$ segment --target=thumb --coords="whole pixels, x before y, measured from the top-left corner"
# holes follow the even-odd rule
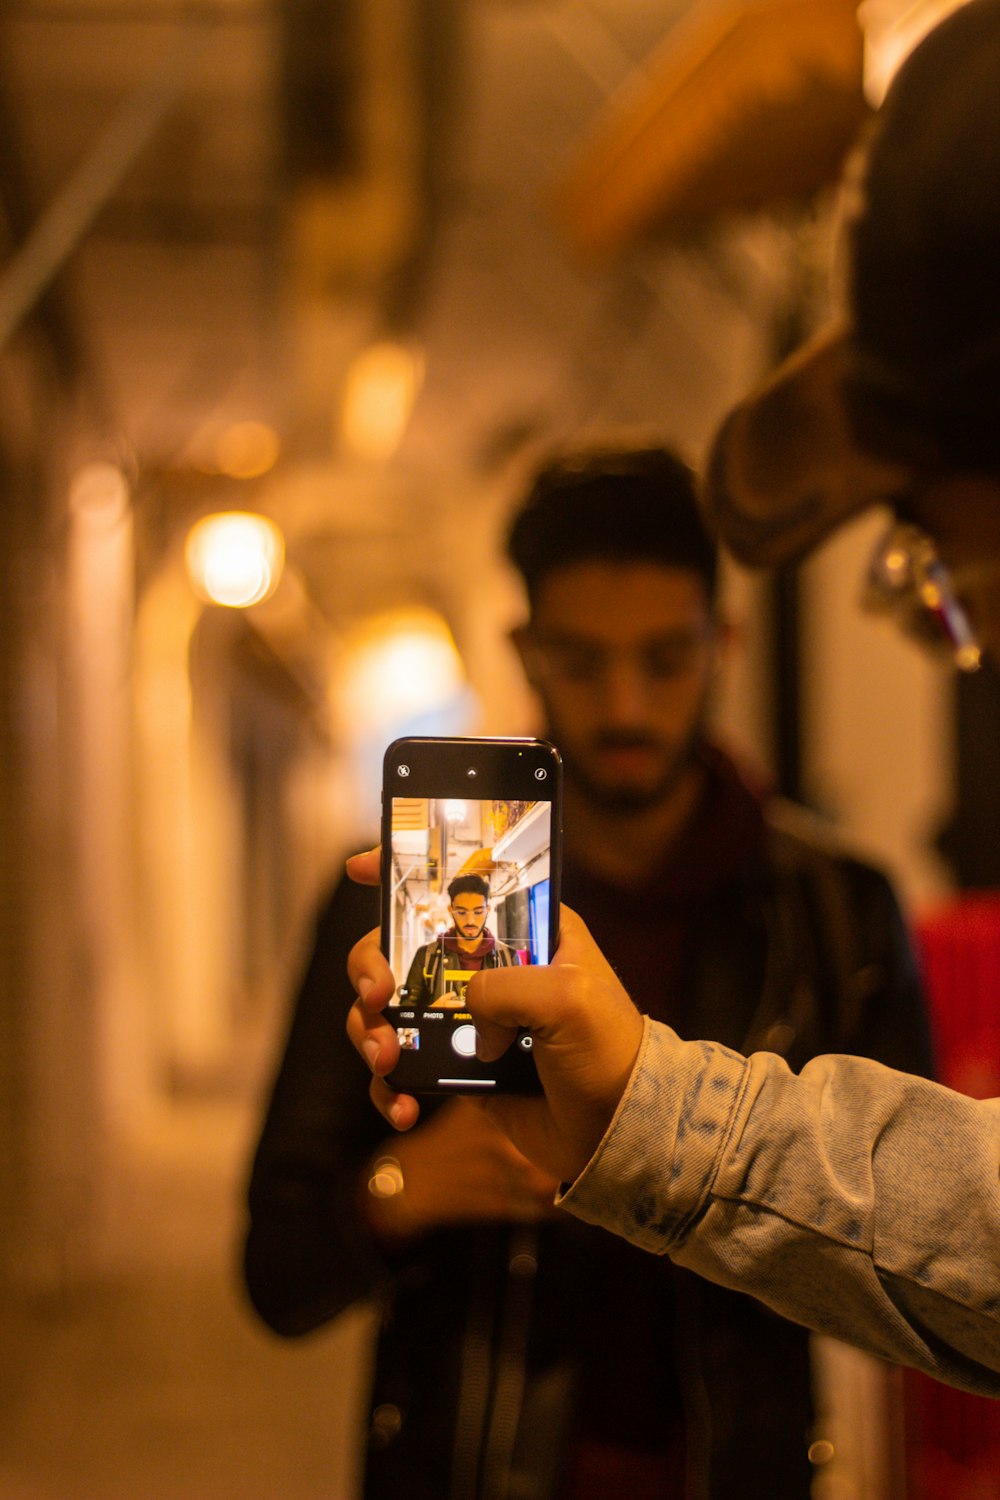
[[[563,906],[559,946],[553,962],[547,966],[516,967],[479,971],[468,984],[467,1001],[476,1023],[481,1058],[492,1061],[505,1050],[520,1027],[530,1032],[535,1043],[534,1058],[544,1086],[561,1085],[572,1091],[586,1077],[588,1089],[598,1078],[606,1080],[628,1071],[637,1051],[642,1020],[607,960],[577,914]]]
[[[507,1050],[519,1029],[534,1029],[538,1026],[537,1006],[544,1003],[543,998],[525,991],[521,982],[525,973],[524,967],[517,967],[519,979],[512,993],[495,994],[491,983],[489,1002],[486,998],[486,984],[503,971],[480,970],[473,978],[467,990],[467,1002],[476,1019],[477,1055],[484,1062],[493,1062]],[[579,945],[589,940],[595,953],[604,961],[581,918],[569,907],[561,906],[560,911],[559,943],[551,965],[541,967],[548,969],[572,960],[574,955],[578,955]],[[529,973],[538,966],[529,966]]]
[[[349,877],[356,883],[367,885],[378,885],[380,877],[380,847],[349,856],[346,862],[346,870]]]
[[[559,943],[550,965],[479,971],[470,981],[467,991],[467,1002],[475,1018],[479,1040],[478,1054],[485,1061],[495,1060],[509,1045],[518,1029],[527,1029],[543,1037],[556,1018],[551,1005],[554,998],[564,993],[568,970],[583,970],[594,977],[620,989],[617,977],[580,916],[565,904],[560,909]]]
[[[480,1037],[480,1057],[496,1058],[521,1027],[529,1031],[534,1041],[533,1055],[545,1097],[495,1096],[486,1101],[492,1116],[527,1157],[562,1180],[571,1180],[588,1160],[613,1115],[632,1070],[641,1045],[644,1022],[579,916],[563,907],[559,948],[552,965],[483,970],[470,981],[466,998]]]

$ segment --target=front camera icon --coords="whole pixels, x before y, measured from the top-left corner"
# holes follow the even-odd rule
[[[410,774],[410,767],[406,764],[401,764],[397,769],[397,775],[402,778],[407,778]]]
[[[543,767],[537,767],[534,773],[535,779],[539,781],[545,780],[547,777],[547,770]]]

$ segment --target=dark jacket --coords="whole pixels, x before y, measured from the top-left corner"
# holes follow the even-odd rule
[[[373,1383],[365,1495],[369,1500],[555,1496],[580,1434],[604,1447],[654,1451],[682,1434],[689,1500],[808,1500],[812,1471],[806,1455],[813,1418],[807,1334],[742,1296],[717,1288],[568,1217],[535,1229],[504,1226],[440,1231],[394,1259],[369,1235],[357,1204],[363,1164],[387,1132],[367,1097],[367,1075],[343,1034],[350,999],[343,961],[356,937],[376,923],[377,893],[343,882],[323,912],[252,1171],[244,1274],[253,1303],[268,1325],[288,1337],[319,1327],[358,1299],[377,1298],[383,1320]],[[862,1052],[910,1072],[929,1072],[930,1054],[925,1014],[900,912],[885,877],[835,848],[825,833],[797,811],[773,803],[766,816],[721,757],[713,757],[705,805],[660,879],[645,883],[642,895],[612,891],[568,865],[563,898],[582,914],[639,1004],[691,1036],[707,1036],[738,1048],[779,1050],[795,1068],[820,1051]]]
[[[431,943],[425,944],[415,951],[404,986],[400,990],[400,998],[417,1007],[427,1007],[439,1000],[447,987],[447,973],[461,972],[470,967],[464,955],[446,941],[449,933]],[[475,966],[487,969],[511,966],[516,962],[513,950],[490,936],[490,949]],[[460,991],[464,996],[464,983]]]

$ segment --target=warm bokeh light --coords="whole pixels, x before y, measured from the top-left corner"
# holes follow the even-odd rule
[[[346,378],[340,422],[342,443],[354,456],[369,460],[387,460],[396,450],[404,433],[423,378],[424,360],[418,352],[391,342],[382,342],[368,348],[354,360]]]
[[[215,457],[218,472],[230,477],[244,479],[258,477],[274,467],[280,452],[279,438],[273,428],[262,422],[249,420],[232,424],[221,432],[216,440]]]
[[[454,700],[465,688],[465,671],[445,619],[430,610],[408,610],[382,615],[363,624],[351,646],[343,677],[341,697],[345,714],[355,731],[372,731],[430,712]]]
[[[201,519],[190,531],[185,548],[185,559],[189,577],[196,592],[208,602],[235,608],[246,608],[267,598],[277,586],[284,564],[284,544],[281,532],[272,521],[261,515],[234,511],[214,514]]]
[[[185,451],[186,460],[200,473],[242,480],[257,478],[273,469],[281,453],[281,440],[276,429],[264,421],[249,419],[223,423],[214,418],[204,422],[191,439]]]

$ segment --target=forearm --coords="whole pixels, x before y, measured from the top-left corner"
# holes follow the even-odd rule
[[[819,1058],[796,1076],[773,1054],[761,1053],[748,1060],[712,1044],[680,1042],[668,1028],[649,1023],[642,1052],[615,1120],[588,1167],[562,1200],[572,1211],[725,1285],[749,1292],[790,1318],[970,1388],[1000,1394],[1000,1209],[998,1178],[999,1113],[997,1103],[980,1103],[854,1057]]]

